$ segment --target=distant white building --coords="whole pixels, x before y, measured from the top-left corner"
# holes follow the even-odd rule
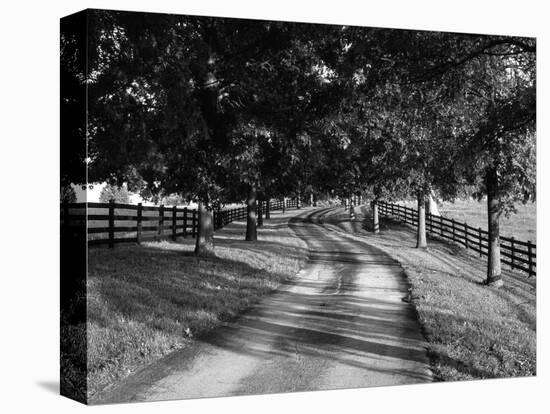
[[[105,183],[91,183],[87,185],[83,184],[82,185],[78,184],[71,184],[71,185],[75,192],[77,200],[77,202],[99,202],[99,198],[102,190],[108,184],[104,182]]]

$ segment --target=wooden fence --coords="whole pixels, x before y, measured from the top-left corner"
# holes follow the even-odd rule
[[[87,237],[89,245],[107,244],[113,248],[115,243],[130,242],[139,243],[144,240],[153,240],[169,237],[175,240],[179,237],[196,236],[198,225],[198,211],[187,207],[167,206],[144,206],[140,203],[136,205],[130,204],[120,204],[112,201],[108,203],[65,203],[61,205],[61,237],[67,239],[78,234],[82,237]],[[247,219],[247,207],[213,211],[213,221],[215,231],[234,221]],[[269,200],[269,211],[283,210],[283,200]],[[265,216],[268,201],[257,201],[257,215]],[[297,199],[287,199],[284,208],[297,208]]]
[[[426,231],[430,234],[435,235],[462,245],[467,249],[471,249],[478,253],[480,257],[488,255],[488,231],[470,226],[466,223],[459,222],[453,219],[426,213]],[[518,240],[511,236],[511,238],[500,236],[501,257],[501,261],[506,264],[512,269],[517,269],[526,273],[530,276],[536,276],[536,244]],[[380,215],[395,218],[410,225],[417,226],[418,220],[418,213],[416,209],[411,208],[387,202],[379,201],[378,203]]]

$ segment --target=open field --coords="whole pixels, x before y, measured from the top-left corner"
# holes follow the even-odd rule
[[[193,254],[194,240],[190,238],[176,242],[153,242],[136,245],[120,245],[113,250],[106,248],[90,248],[89,254],[88,301],[88,340],[89,396],[138,368],[190,343],[193,339],[217,327],[224,321],[232,319],[300,270],[307,256],[306,246],[286,225],[291,214],[282,215],[278,212],[259,229],[257,242],[244,242],[245,223],[235,222],[215,233],[216,258],[196,258]]]
[[[530,241],[536,244],[536,203],[529,202],[525,204],[519,203],[516,205],[517,213],[511,213],[508,217],[502,216],[500,224],[501,226],[501,236],[514,237],[519,240],[524,241]],[[461,222],[465,222],[471,226],[487,229],[487,208],[486,201],[462,200],[457,199],[453,202],[445,201],[438,203],[440,213],[446,217],[453,218]],[[416,202],[412,202],[397,203],[413,208],[417,208]]]
[[[415,249],[415,233],[413,229],[385,218],[380,221],[381,234],[375,235],[370,232],[370,209],[363,207],[355,221],[350,221],[346,214],[339,209],[336,214],[326,219],[326,222],[354,234],[371,245],[381,249],[400,262],[405,270],[411,285],[410,299],[416,307],[426,337],[430,345],[429,351],[435,378],[447,381],[536,375],[536,279],[503,269],[504,288],[498,289],[490,288],[484,285],[486,261],[457,246],[430,239],[427,250]]]

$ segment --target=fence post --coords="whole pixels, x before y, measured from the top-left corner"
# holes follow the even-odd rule
[[[511,240],[511,268],[514,269],[515,267],[515,239],[512,235]]]
[[[108,224],[109,244],[109,248],[113,248],[114,246],[114,213],[115,201],[116,200],[113,199],[109,200],[109,215]]]
[[[266,202],[265,211],[265,218],[266,220],[270,219],[270,201],[269,198]]]
[[[479,250],[479,254],[481,258],[482,256],[482,231],[480,227],[478,227],[478,232]]]
[[[464,230],[465,248],[467,249],[469,248],[468,239],[468,227],[466,221],[464,224]]]
[[[440,217],[440,235],[443,239],[444,235],[443,220],[443,217],[442,216],[438,216]]]
[[[373,217],[373,233],[378,234],[380,230],[379,226],[379,222],[378,205],[376,198],[372,203]]]
[[[529,276],[530,278],[533,274],[534,276],[533,265],[533,255],[532,250],[533,246],[530,240],[527,242],[528,254],[528,258]]]
[[[142,238],[142,213],[143,207],[141,201],[139,204],[138,202],[137,215],[137,234],[136,236],[138,245],[139,244],[141,244]]]
[[[184,207],[183,214],[183,237],[185,238],[187,235],[187,211],[188,213],[187,207]]]
[[[159,208],[159,216],[158,233],[159,237],[161,237],[163,233],[164,214],[164,205],[160,205]]]
[[[218,228],[218,224],[219,224],[217,220],[218,220],[218,216],[217,211],[213,211],[213,226],[214,230],[217,230]]]
[[[192,210],[192,237],[195,237],[196,235],[196,230],[197,224],[196,222],[197,210]]]
[[[173,206],[172,217],[172,237],[173,241],[176,241],[177,237],[176,225],[177,223],[177,210],[176,206]]]
[[[263,201],[259,200],[257,204],[257,226],[259,227],[263,225],[262,207]]]
[[[455,224],[455,220],[453,219],[451,219],[452,227],[452,239],[454,243],[456,241]]]

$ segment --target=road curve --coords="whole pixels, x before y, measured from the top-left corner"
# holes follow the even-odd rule
[[[94,398],[91,403],[105,403],[175,399],[377,386],[427,382],[432,380],[426,350],[427,346],[412,306],[402,300],[407,294],[408,285],[401,266],[386,254],[369,245],[323,227],[319,219],[332,209],[320,209],[303,213],[291,219],[289,225],[298,236],[307,242],[309,250],[309,261],[296,278],[234,322],[218,329],[212,334],[195,342],[191,347],[174,353],[129,377],[116,386]]]

